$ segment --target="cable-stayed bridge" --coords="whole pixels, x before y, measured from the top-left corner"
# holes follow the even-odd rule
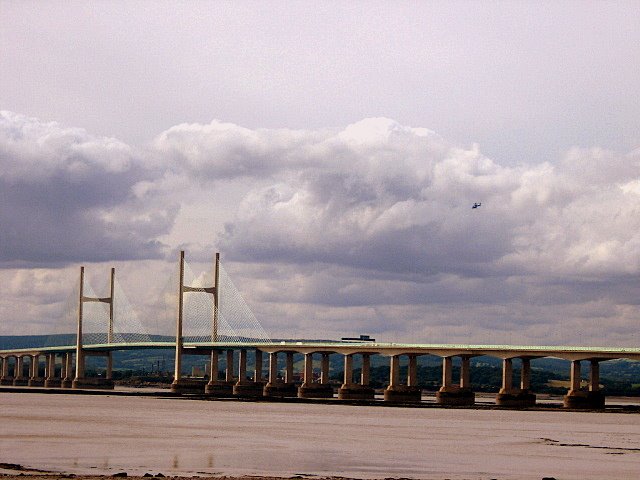
[[[329,381],[329,354],[341,354],[344,358],[344,380],[337,393],[338,400],[372,400],[375,393],[369,382],[372,355],[389,357],[389,381],[383,398],[389,402],[420,402],[423,394],[417,383],[417,358],[426,354],[442,358],[442,384],[435,397],[438,404],[469,405],[476,401],[470,382],[471,358],[486,355],[502,359],[502,386],[496,396],[496,404],[506,406],[535,406],[536,396],[531,390],[531,361],[538,358],[553,357],[571,361],[570,387],[564,400],[567,407],[603,408],[605,398],[599,382],[599,362],[614,359],[640,360],[640,348],[616,348],[596,347],[382,343],[363,338],[346,341],[275,341],[270,339],[232,282],[216,253],[212,277],[202,275],[196,278],[180,251],[178,278],[170,283],[171,289],[162,295],[167,311],[174,311],[175,339],[168,341],[146,331],[115,277],[115,269],[111,269],[107,296],[97,296],[85,280],[82,266],[76,292],[54,333],[38,346],[0,350],[0,386],[23,386],[78,389],[113,388],[112,371],[113,351],[170,348],[175,350],[175,367],[172,391],[185,394],[194,393],[215,396],[331,398],[336,393]],[[209,378],[195,378],[184,375],[182,363],[184,355],[206,355],[209,359]],[[85,374],[86,358],[92,356],[106,357],[105,376],[91,377]],[[304,354],[301,385],[294,382],[294,354]],[[588,364],[588,386],[582,387],[582,363]],[[460,362],[459,379],[453,380],[453,360],[456,356]],[[361,366],[359,378],[354,378],[354,359],[358,355]],[[284,371],[278,370],[278,357],[281,353],[286,359]],[[520,367],[520,383],[514,386],[514,366]],[[400,362],[407,363],[406,378],[400,378]],[[252,352],[254,369],[248,373],[248,352]],[[318,363],[320,375],[314,375],[314,361]],[[225,366],[221,379],[219,373],[221,363]],[[268,366],[264,360],[264,354],[268,354]]]

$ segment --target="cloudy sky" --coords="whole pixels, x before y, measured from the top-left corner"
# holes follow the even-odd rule
[[[225,268],[269,335],[331,338],[368,332],[380,340],[427,342],[635,345],[640,341],[640,13],[637,2],[416,2],[324,2],[319,6],[301,2],[95,2],[0,2],[0,334],[47,333],[59,321],[81,265],[86,265],[90,284],[104,285],[111,265],[145,325],[157,325],[159,299],[176,267],[177,252],[182,249],[196,272],[209,269],[214,252],[220,250]]]

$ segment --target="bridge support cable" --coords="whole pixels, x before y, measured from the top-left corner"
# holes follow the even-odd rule
[[[216,304],[218,324],[229,331],[221,331],[224,335],[226,332],[227,341],[234,341],[240,343],[270,343],[271,339],[257,319],[226,271],[223,264],[220,264],[219,273],[219,283],[220,287],[219,291],[220,299]]]

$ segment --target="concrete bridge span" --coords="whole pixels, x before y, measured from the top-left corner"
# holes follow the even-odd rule
[[[120,350],[151,349],[175,349],[175,367],[172,391],[183,394],[196,393],[216,397],[276,397],[331,398],[336,393],[329,381],[329,354],[343,355],[344,369],[343,382],[337,392],[338,399],[347,400],[373,399],[375,393],[370,384],[371,356],[376,355],[389,357],[389,381],[383,397],[388,402],[419,402],[423,396],[417,381],[418,357],[428,355],[442,358],[442,380],[435,401],[445,405],[472,405],[476,399],[470,383],[471,359],[478,356],[491,356],[502,360],[502,385],[496,396],[496,404],[506,406],[530,406],[536,403],[536,395],[531,390],[531,360],[548,357],[571,361],[570,386],[564,400],[566,407],[603,408],[604,396],[599,383],[599,362],[615,359],[640,360],[640,348],[494,345],[416,344],[361,341],[283,341],[235,339],[231,341],[219,334],[219,254],[214,258],[214,285],[207,287],[195,287],[184,284],[184,252],[180,252],[180,267],[175,342],[136,342],[114,343],[113,310],[115,269],[111,270],[111,288],[109,297],[88,297],[83,294],[84,267],[81,266],[76,339],[75,345],[33,347],[0,351],[0,385],[85,389],[114,387],[112,376],[112,352]],[[214,306],[209,337],[196,342],[190,342],[183,336],[183,293],[211,294]],[[105,337],[106,343],[83,344],[83,304],[87,302],[101,302],[109,306],[109,321]],[[225,364],[224,377],[220,378],[214,373],[207,380],[183,376],[182,361],[184,355],[206,355],[209,359],[209,371],[218,373],[221,356]],[[85,375],[85,359],[90,356],[106,357],[107,365],[104,377],[90,378]],[[294,354],[302,354],[304,358],[300,385],[294,382]],[[589,363],[589,380],[587,389],[581,388],[581,369],[584,362]],[[254,351],[255,357],[253,372],[247,372],[247,351]],[[520,360],[520,385],[514,384],[514,359]],[[279,375],[277,358],[281,355],[286,356],[284,376]],[[453,358],[460,359],[459,379],[453,380]],[[354,356],[361,365],[359,379],[354,379]],[[407,362],[406,377],[400,378],[401,359]],[[320,362],[320,376],[314,376],[314,359]],[[268,365],[265,376],[263,365]]]
[[[428,355],[439,357],[442,362],[442,382],[435,401],[444,405],[472,405],[476,400],[470,384],[471,367],[470,359],[477,356],[491,356],[502,360],[502,386],[496,397],[496,404],[506,406],[535,406],[535,392],[531,391],[531,359],[550,357],[571,361],[570,387],[565,398],[566,407],[600,408],[604,406],[604,393],[599,388],[599,362],[614,359],[640,360],[640,349],[624,348],[438,344],[408,344],[377,342],[278,341],[270,343],[234,342],[182,343],[181,355],[207,355],[210,359],[210,372],[218,372],[220,356],[224,358],[225,369],[223,378],[195,379],[178,374],[172,386],[174,392],[186,394],[198,393],[218,397],[276,397],[331,398],[335,392],[329,381],[329,354],[342,354],[344,365],[343,382],[337,393],[337,399],[348,400],[373,399],[375,393],[369,384],[371,355],[389,357],[389,381],[384,393],[385,402],[420,402],[423,392],[417,384],[417,357]],[[100,378],[83,378],[76,375],[77,345],[7,350],[0,351],[0,385],[7,385],[58,388],[113,388],[110,371]],[[157,349],[177,348],[175,342],[151,342],[153,343],[103,344],[83,346],[82,359],[91,356],[107,356],[118,350]],[[301,382],[294,383],[294,354],[304,355]],[[589,367],[589,381],[586,389],[581,387],[581,370],[585,361]],[[515,358],[520,360],[520,385],[513,384]],[[453,380],[453,360],[457,356],[460,360],[459,380]],[[247,371],[247,353],[254,351],[254,370]],[[400,358],[407,360],[406,378],[400,378]],[[354,380],[354,359],[360,357],[360,377]],[[280,375],[277,360],[285,356],[284,376]],[[314,375],[314,361],[320,364],[320,376]]]

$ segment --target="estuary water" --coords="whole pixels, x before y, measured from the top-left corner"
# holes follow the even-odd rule
[[[640,414],[609,413],[418,408],[224,401],[209,401],[127,396],[55,395],[24,393],[0,393],[0,462],[20,464],[32,468],[81,474],[127,472],[131,475],[161,472],[165,475],[330,475],[363,478],[406,477],[425,479],[540,479],[545,476],[561,479],[635,479],[640,477]]]

